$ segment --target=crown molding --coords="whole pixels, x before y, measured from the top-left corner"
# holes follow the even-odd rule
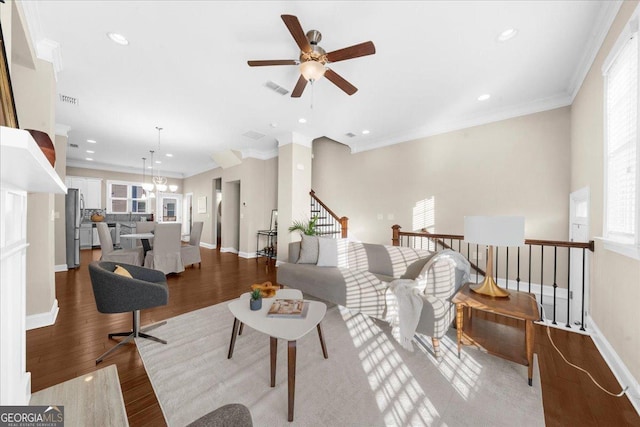
[[[312,148],[312,143],[314,138],[307,136],[297,132],[285,132],[287,133],[282,133],[276,136],[276,139],[278,143],[278,148],[289,144],[295,144],[303,146],[308,148]]]
[[[55,128],[55,135],[63,136],[68,138],[68,133],[71,129],[71,127],[67,125],[56,123]]]
[[[601,9],[598,19],[594,27],[594,32],[589,40],[581,58],[569,82],[568,91],[571,95],[571,102],[575,99],[602,45],[616,17],[623,2],[622,0],[602,2]]]
[[[35,47],[36,55],[39,59],[44,60],[53,64],[54,71],[54,75],[57,81],[57,73],[63,70],[63,65],[60,44],[56,41],[45,38],[41,22],[38,2],[34,1],[20,1],[26,22],[27,29],[31,42],[31,46]]]
[[[261,160],[267,160],[278,156],[278,148],[266,151],[262,151],[250,149],[245,150],[241,150],[243,158],[253,158]]]
[[[328,134],[327,137],[350,147],[352,154],[384,147],[451,132],[496,122],[518,117],[564,107],[571,105],[572,99],[569,94],[565,94],[518,106],[510,106],[484,114],[480,114],[469,116],[453,122],[447,122],[433,123],[427,126],[416,128],[404,133],[389,136],[385,139],[379,138],[376,140],[368,140],[366,146],[364,146],[356,141],[341,141],[342,137],[336,138]]]
[[[69,159],[68,157],[66,165],[68,167],[74,167],[88,169],[101,170],[142,175],[141,168],[137,167],[121,167],[102,163],[85,161],[76,159]],[[162,175],[169,178],[184,179],[185,175],[181,173],[169,172],[162,171]]]

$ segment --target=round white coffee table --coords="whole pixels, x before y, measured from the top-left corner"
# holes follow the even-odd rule
[[[228,359],[232,357],[236,339],[239,334],[240,325],[245,324],[259,332],[270,336],[271,380],[271,387],[275,387],[277,346],[277,339],[283,339],[288,341],[288,421],[293,421],[294,405],[296,357],[296,341],[304,336],[313,329],[317,329],[324,358],[328,358],[327,352],[323,337],[320,323],[326,314],[326,304],[316,301],[304,301],[310,304],[305,318],[275,318],[267,317],[267,312],[276,298],[263,298],[261,310],[251,311],[249,307],[249,294],[245,293],[239,298],[228,304],[229,309],[234,316],[234,321],[228,355]],[[291,298],[287,294],[284,298]]]

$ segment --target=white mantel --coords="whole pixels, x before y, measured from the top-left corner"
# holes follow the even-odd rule
[[[12,128],[0,127],[0,290],[0,405],[28,405],[31,392],[30,375],[26,370],[26,340],[25,315],[27,231],[27,193],[66,193],[66,187],[31,136],[27,131]]]

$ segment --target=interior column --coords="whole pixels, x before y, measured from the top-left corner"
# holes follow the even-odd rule
[[[279,151],[278,166],[278,251],[277,258],[279,262],[287,262],[288,256],[288,243],[300,240],[299,233],[289,233],[288,229],[294,220],[303,221],[310,219],[310,198],[309,193],[311,189],[312,139],[304,135],[292,132],[278,138]]]

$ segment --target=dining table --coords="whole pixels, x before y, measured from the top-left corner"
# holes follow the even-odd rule
[[[145,256],[148,251],[151,250],[150,240],[154,239],[154,233],[132,233],[130,234],[124,234],[120,235],[120,239],[133,239],[131,240],[139,239],[142,244]]]

